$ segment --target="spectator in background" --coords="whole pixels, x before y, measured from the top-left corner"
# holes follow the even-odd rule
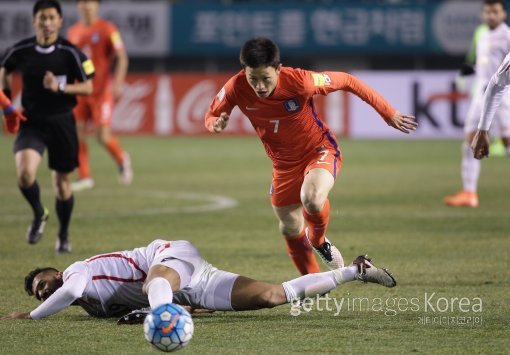
[[[98,140],[108,151],[117,164],[119,173],[119,182],[126,185],[132,184],[133,175],[129,153],[124,151],[117,138],[113,136],[110,129],[112,118],[114,102],[120,96],[128,68],[128,57],[119,32],[115,25],[100,18],[99,13],[99,0],[78,0],[77,5],[80,21],[68,30],[68,40],[78,47],[91,58],[96,69],[96,74],[93,80],[94,90],[91,96],[78,99],[78,104],[74,111],[77,122],[79,142],[79,180],[72,184],[73,192],[91,188],[95,185],[90,171],[88,150],[86,140],[87,122],[91,119],[96,128]],[[110,72],[113,65],[113,78]]]
[[[15,71],[21,72],[23,84],[22,95],[22,104],[27,120],[21,123],[14,145],[17,179],[20,190],[32,208],[34,217],[26,235],[28,243],[35,244],[40,240],[49,217],[49,210],[42,205],[39,186],[36,179],[36,174],[45,149],[48,148],[48,163],[51,170],[56,199],[55,207],[60,224],[56,246],[56,251],[60,253],[69,252],[71,248],[68,239],[68,229],[74,204],[74,200],[68,175],[78,166],[78,142],[75,122],[72,110],[76,103],[76,95],[91,95],[93,88],[91,79],[94,74],[94,65],[86,56],[70,43],[58,35],[63,21],[61,7],[57,0],[38,0],[33,7],[33,23],[36,35],[18,42],[7,51],[0,65],[0,89],[8,89],[11,73]],[[16,121],[8,116],[11,122],[11,131],[17,131]],[[4,96],[2,107],[9,107],[9,103]]]

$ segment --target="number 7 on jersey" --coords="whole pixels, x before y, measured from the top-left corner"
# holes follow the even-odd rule
[[[275,125],[274,128],[273,132],[276,133],[278,133],[279,125],[280,120],[270,120],[269,122],[274,124]]]

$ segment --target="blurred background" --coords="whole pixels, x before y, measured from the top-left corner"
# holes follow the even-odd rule
[[[203,115],[211,100],[229,76],[239,70],[238,53],[245,40],[255,36],[267,36],[277,42],[281,49],[283,64],[315,70],[346,71],[358,76],[381,93],[400,111],[418,116],[420,127],[414,138],[462,138],[462,128],[468,102],[468,87],[456,88],[455,77],[470,48],[474,30],[480,23],[481,1],[402,0],[330,1],[291,0],[271,1],[229,0],[147,1],[105,1],[101,4],[101,15],[119,26],[130,57],[130,72],[123,95],[116,108],[113,128],[116,133],[170,135],[204,134]],[[375,113],[372,109],[347,93],[331,95],[325,99],[319,98],[322,116],[339,136],[370,138],[393,138],[401,136],[396,132],[387,129],[383,120],[366,120]],[[31,14],[32,1],[0,1],[0,51],[32,33]],[[235,112],[228,132],[235,134],[253,134],[253,129],[239,112]],[[65,23],[62,35],[66,34],[67,28],[78,20],[76,1],[62,1]]]

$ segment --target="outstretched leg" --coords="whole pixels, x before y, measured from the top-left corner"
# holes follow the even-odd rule
[[[369,258],[364,256],[358,256],[351,265],[327,272],[305,275],[278,285],[257,281],[240,275],[236,280],[232,289],[231,300],[232,308],[237,311],[269,308],[288,303],[296,299],[302,299],[327,293],[341,284],[352,281],[357,279],[366,282],[370,282],[380,284],[387,287],[394,287],[396,283],[392,275],[385,269],[379,269],[374,266]]]

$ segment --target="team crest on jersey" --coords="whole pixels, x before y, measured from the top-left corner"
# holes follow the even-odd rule
[[[300,106],[297,100],[293,99],[290,99],[284,102],[285,109],[289,112],[294,112],[298,110],[299,110]]]
[[[99,42],[100,38],[100,34],[98,32],[94,32],[91,37],[91,43],[96,44]]]

